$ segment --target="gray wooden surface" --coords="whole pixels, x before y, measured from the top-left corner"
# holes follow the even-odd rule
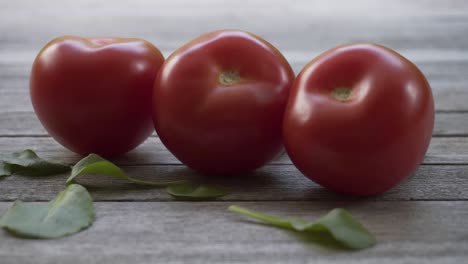
[[[282,0],[218,1],[213,0],[193,1],[123,1],[60,0],[46,1],[24,0],[2,1],[0,5],[0,153],[32,148],[44,157],[70,163],[76,162],[79,157],[63,148],[47,135],[32,111],[28,93],[28,81],[31,64],[39,49],[49,40],[60,35],[141,37],[159,46],[166,56],[179,46],[205,32],[223,28],[238,28],[256,33],[276,45],[285,55],[297,73],[312,57],[329,48],[347,42],[368,41],[380,43],[396,50],[416,63],[429,79],[434,92],[436,108],[436,124],[430,148],[423,163],[411,178],[383,195],[365,199],[356,199],[333,194],[304,178],[284,155],[258,171],[238,178],[206,179],[183,166],[163,146],[155,135],[140,147],[115,161],[133,176],[149,179],[166,179],[187,178],[229,186],[234,193],[216,202],[176,202],[161,190],[141,187],[105,179],[94,180],[88,176],[83,179],[97,202],[97,220],[91,228],[74,236],[56,240],[21,240],[0,231],[0,263],[308,263],[468,263],[468,0],[373,1],[369,0],[339,1],[286,1]],[[343,252],[310,243],[288,232],[253,223],[225,210],[232,203],[271,213],[312,219],[335,207],[345,207],[374,232],[379,242],[374,248],[357,252]],[[46,202],[64,187],[66,175],[52,177],[34,178],[14,176],[0,181],[0,215],[17,199],[38,202]]]

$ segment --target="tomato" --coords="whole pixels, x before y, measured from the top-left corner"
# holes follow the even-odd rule
[[[286,150],[292,161],[303,174],[322,186],[340,193],[362,196],[379,194],[393,187],[412,173],[423,159],[431,138],[434,122],[434,103],[429,83],[417,67],[399,54],[382,46],[371,44],[351,44],[332,49],[317,57],[304,67],[293,84],[285,115],[283,130]]]
[[[41,50],[33,64],[30,82],[30,93],[35,112],[43,125],[52,137],[68,149],[83,155],[94,153],[105,156],[115,156],[126,152],[136,147],[148,137],[154,130],[152,122],[151,110],[153,85],[158,70],[165,60],[159,50],[151,44],[143,40],[137,39],[109,38],[84,38],[67,36],[54,39]]]
[[[282,148],[281,126],[290,86],[294,78],[294,74],[289,64],[276,48],[259,37],[247,32],[232,30],[225,30],[209,33],[199,37],[177,50],[165,61],[156,79],[154,90],[153,116],[155,128],[163,144],[183,163],[196,170],[209,174],[234,174],[253,170],[263,165],[275,157]]]

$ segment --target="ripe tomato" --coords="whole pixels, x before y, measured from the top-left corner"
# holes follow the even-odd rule
[[[338,47],[330,50],[319,56],[306,65],[293,84],[285,115],[283,130],[286,150],[293,162],[301,172],[314,181],[323,186],[337,192],[354,195],[374,195],[388,190],[413,172],[422,160],[430,142],[434,123],[434,104],[431,90],[428,81],[415,65],[394,51],[378,45],[368,44],[353,44]]]
[[[158,70],[164,60],[159,50],[151,44],[143,40],[136,39],[60,37],[47,44],[39,53],[33,64],[30,83],[30,90],[31,98],[36,114],[50,135],[67,148],[77,153],[84,155],[92,152],[105,156],[112,156],[124,153],[134,148],[146,139],[153,131],[151,112],[151,98],[154,81]]]
[[[289,64],[276,48],[261,38],[246,32],[231,30],[211,32],[199,37],[174,52],[163,65],[156,79],[154,96],[153,117],[156,130],[165,146],[181,161],[193,169],[210,174],[232,174],[256,169],[274,158],[282,148],[281,125],[290,86],[294,78],[294,74]]]

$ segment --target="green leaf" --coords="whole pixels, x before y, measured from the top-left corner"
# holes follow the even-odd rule
[[[182,184],[173,185],[166,188],[167,192],[174,197],[181,200],[209,200],[218,198],[229,194],[231,192],[223,188],[213,186],[197,184],[187,182]]]
[[[27,203],[16,201],[12,207],[0,218],[0,226],[15,236],[27,238],[56,238],[76,233],[90,226],[94,220],[95,216],[92,198],[86,189],[80,185],[73,184],[68,186],[65,190],[59,193],[56,198],[47,204]]]
[[[178,181],[164,182],[157,182],[140,180],[132,178],[126,175],[121,169],[111,162],[95,154],[91,154],[79,161],[72,169],[71,176],[67,179],[66,183],[69,184],[74,183],[77,176],[84,175],[105,175],[113,177],[119,179],[128,181],[137,184],[158,187],[166,187],[172,185],[188,182],[183,180]]]
[[[342,246],[351,249],[363,249],[375,245],[376,241],[375,237],[346,210],[339,208],[334,209],[327,214],[314,222],[310,222],[300,219],[284,218],[260,213],[244,208],[233,205],[228,208],[228,210],[253,218],[278,227],[291,230],[305,234],[312,237],[318,238],[318,236],[328,236]]]
[[[33,150],[27,149],[23,151],[6,154],[0,154],[0,176],[9,176],[13,174],[18,174],[28,176],[42,176],[53,175],[62,173],[70,171],[70,166],[51,162],[41,159]]]
[[[13,172],[11,164],[5,163],[2,161],[0,161],[0,178],[2,177],[9,176],[13,174]]]

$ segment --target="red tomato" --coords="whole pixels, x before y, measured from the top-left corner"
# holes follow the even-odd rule
[[[290,86],[294,78],[294,74],[289,64],[276,48],[261,38],[246,32],[230,30],[212,32],[199,37],[174,52],[163,65],[155,83],[153,118],[156,130],[165,146],[181,161],[193,169],[209,174],[232,174],[253,170],[263,165],[275,157],[282,147],[281,126]]]
[[[302,173],[319,184],[336,192],[361,196],[379,194],[391,188],[408,176],[415,170],[424,157],[430,141],[434,124],[434,104],[431,90],[428,81],[415,65],[394,51],[378,45],[368,44],[353,44],[338,47],[330,50],[311,61],[298,76],[292,88],[285,115],[283,130],[286,149],[292,161]]]
[[[67,148],[77,153],[84,155],[94,153],[105,156],[112,156],[124,153],[134,148],[146,139],[153,131],[151,112],[153,84],[158,70],[164,60],[159,50],[151,44],[143,40],[137,39],[60,37],[47,44],[39,53],[33,64],[30,83],[30,90],[31,98],[36,114],[50,135]]]

